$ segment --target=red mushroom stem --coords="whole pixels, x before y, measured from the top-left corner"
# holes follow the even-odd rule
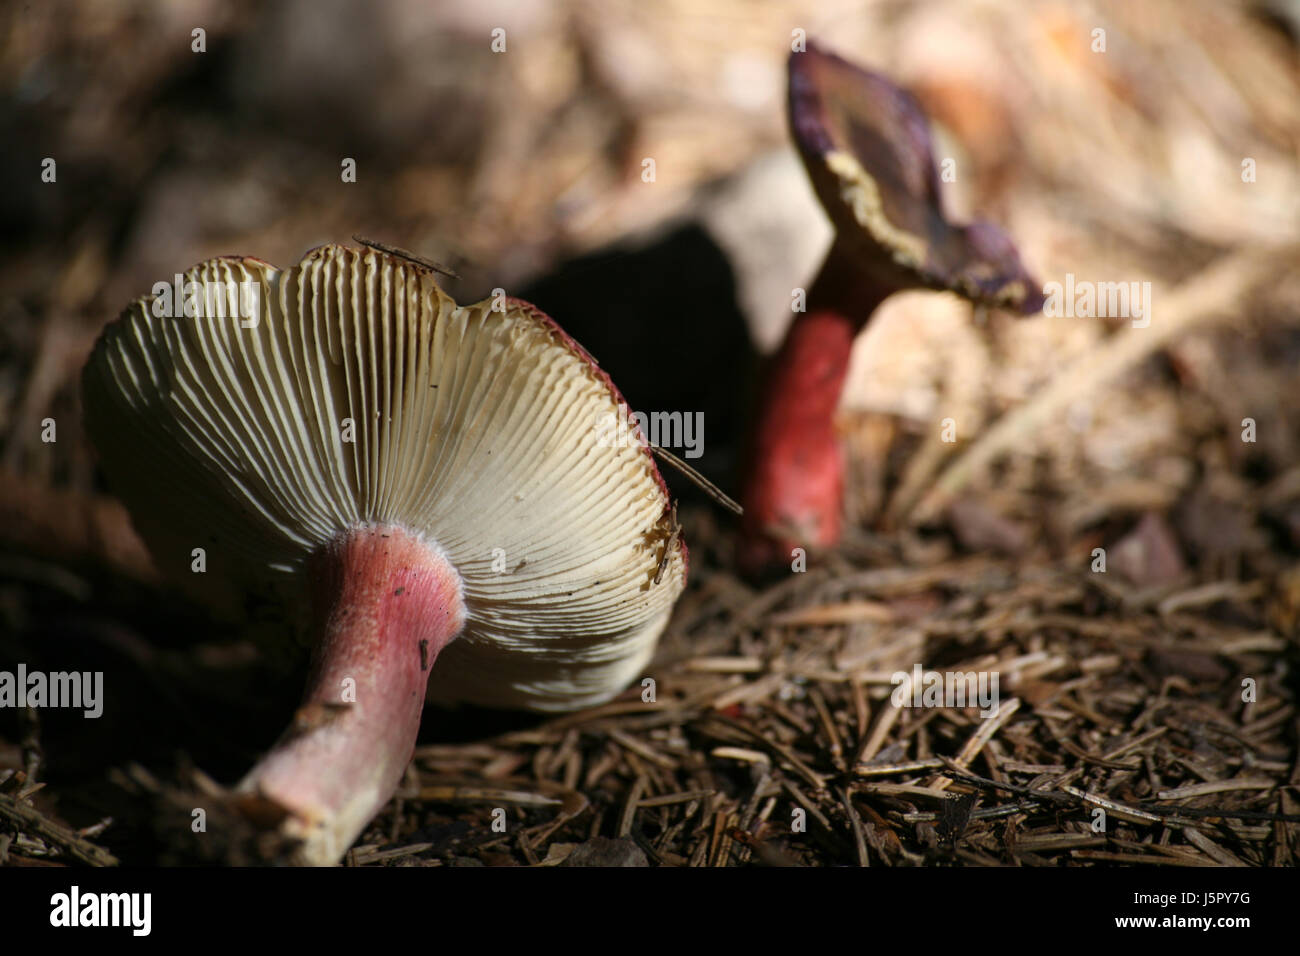
[[[749,575],[792,560],[794,548],[825,548],[840,539],[844,473],[843,454],[833,421],[848,370],[852,342],[881,302],[904,285],[868,276],[860,266],[861,257],[836,240],[807,296],[807,311],[797,314],[764,376],[743,491],[745,514],[739,559],[742,570]]]
[[[461,631],[465,617],[460,576],[439,549],[414,533],[394,525],[363,525],[344,532],[310,558],[314,633],[317,637],[305,696],[291,727],[240,783],[238,791],[268,800],[287,814],[280,831],[303,842],[297,852],[299,863],[336,861],[397,788],[414,750],[430,669],[440,650]]]

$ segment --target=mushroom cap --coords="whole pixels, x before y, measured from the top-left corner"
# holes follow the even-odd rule
[[[985,221],[956,226],[945,217],[927,118],[915,98],[880,75],[867,71],[809,43],[806,52],[792,52],[789,62],[789,116],[792,133],[822,205],[835,224],[838,241],[848,243],[863,270],[898,288],[917,286],[956,292],[971,300],[1031,314],[1043,308],[1041,286],[1025,271],[1012,241],[997,227]]]
[[[184,276],[198,291],[199,315],[168,317],[151,296],[136,301],[100,336],[83,376],[86,423],[108,477],[164,571],[225,604],[303,601],[306,558],[341,532],[363,524],[392,524],[414,532],[441,548],[462,577],[467,626],[440,655],[430,683],[430,696],[497,706],[559,711],[604,701],[641,673],[684,585],[687,552],[673,532],[669,494],[627,405],[594,360],[539,309],[505,297],[460,307],[439,288],[430,269],[382,252],[327,244],[284,273],[257,259],[230,257],[201,262]],[[257,299],[257,322],[239,318],[239,288]],[[206,549],[206,573],[190,574],[194,548]],[[620,415],[633,441],[608,440]],[[661,583],[653,580],[668,547]]]

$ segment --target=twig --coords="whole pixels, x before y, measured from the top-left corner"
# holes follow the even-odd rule
[[[1214,793],[1247,790],[1261,790],[1270,789],[1276,786],[1276,781],[1264,778],[1235,779],[1208,781],[1168,790],[1160,791],[1157,795],[1159,799],[1166,800],[1184,799]]]
[[[456,272],[432,260],[395,246],[359,236],[354,234],[352,238],[360,244],[397,257],[402,258],[449,277],[459,279],[460,277]]]
[[[655,456],[675,468],[716,502],[737,515],[743,515],[743,508],[735,501],[728,496],[719,488],[687,463],[660,446],[649,444],[647,446]]]
[[[915,524],[933,520],[971,479],[1012,448],[1023,448],[1044,425],[1059,420],[1066,407],[1203,322],[1229,313],[1248,291],[1278,275],[1280,258],[1295,251],[1249,248],[1223,259],[1166,295],[1160,307],[1161,318],[1145,328],[1127,328],[1085,356],[1019,408],[1004,415],[938,477],[930,491],[912,511],[909,520]]]
[[[964,769],[971,763],[997,731],[1001,728],[1020,707],[1020,700],[1014,697],[1003,702],[992,716],[982,722],[977,730],[968,740],[954,761],[954,765]],[[936,781],[931,785],[938,790],[946,789],[951,780],[945,779]]]
[[[841,789],[839,793],[840,798],[848,816],[854,838],[856,852],[859,866],[867,868],[870,864],[864,830],[860,817],[852,802],[851,795],[848,789]]]
[[[1165,822],[1182,817],[1238,819],[1293,823],[1300,823],[1300,814],[1286,814],[1257,811],[1210,808],[1178,808],[1156,807],[1145,804],[1135,807],[1104,802],[1143,817],[1156,817]],[[1087,799],[1096,803],[1102,799],[1071,787],[1064,788],[1059,792],[1045,790],[1003,782],[994,781],[958,768],[947,758],[943,759],[951,765],[940,773],[967,784],[1033,798],[1040,801],[1059,805],[1074,804],[1077,799]]]
[[[16,825],[20,832],[27,830],[64,849],[68,855],[80,862],[93,866],[116,866],[119,861],[109,852],[80,837],[76,832],[48,819],[34,807],[8,795],[0,793],[0,816]]]
[[[642,773],[636,779],[627,797],[618,822],[616,834],[619,838],[629,836],[641,796],[645,791],[649,783],[647,775]]]

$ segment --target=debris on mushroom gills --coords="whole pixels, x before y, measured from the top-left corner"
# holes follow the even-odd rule
[[[975,303],[1031,314],[1042,308],[1041,288],[1024,269],[1012,240],[990,223],[953,224],[946,218],[926,118],[915,98],[883,77],[859,68],[809,42],[807,50],[790,55],[788,112],[791,131],[817,196],[835,227],[835,240],[807,295],[806,310],[797,313],[777,354],[768,362],[751,437],[742,500],[745,510],[738,558],[743,570],[754,575],[791,561],[794,549],[814,550],[834,547],[841,534],[845,465],[833,422],[854,338],[885,298],[908,288],[953,292]]]
[[[289,862],[334,863],[391,796],[412,754],[426,696],[496,707],[558,711],[604,702],[640,677],[684,583],[687,549],[673,530],[668,493],[644,441],[601,443],[598,424],[628,408],[606,375],[549,317],[520,300],[459,306],[442,292],[428,267],[379,250],[324,246],[284,273],[258,260],[231,258],[203,262],[186,275],[207,306],[173,315],[149,298],[137,301],[105,329],[83,373],[86,422],[111,488],[122,498],[163,573],[201,598],[239,608],[249,594],[268,595],[284,609],[283,640],[291,640],[291,621],[310,620],[312,645],[306,690],[292,724],[239,785],[236,806],[256,807],[291,847]],[[250,282],[257,292],[213,309],[225,290]],[[207,548],[202,574],[190,563],[194,548]],[[255,316],[238,314],[240,300],[261,303]]]

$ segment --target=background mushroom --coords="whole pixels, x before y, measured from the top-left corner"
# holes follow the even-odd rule
[[[745,515],[740,561],[751,572],[788,559],[793,548],[833,546],[840,534],[844,463],[832,420],[847,371],[853,339],[885,297],[904,289],[925,288],[955,292],[973,302],[1032,314],[1042,308],[1043,296],[1021,263],[1012,241],[994,225],[983,222],[955,226],[946,219],[926,119],[916,99],[880,76],[859,68],[809,42],[807,50],[789,56],[789,126],[819,200],[835,226],[836,238],[807,295],[806,311],[798,312],[765,376],[743,489]]]
[[[684,584],[686,561],[664,484],[633,420],[629,445],[606,441],[611,416],[628,415],[623,399],[592,358],[549,318],[525,302],[504,297],[461,308],[440,290],[431,271],[397,256],[330,245],[315,250],[286,273],[253,258],[222,258],[196,265],[185,277],[198,291],[199,315],[169,317],[148,298],[138,300],[104,331],[83,373],[86,422],[107,474],[165,575],[222,602],[278,601],[307,626],[313,655],[307,690],[294,723],[237,788],[283,817],[277,830],[296,843],[295,862],[335,862],[392,793],[414,749],[425,693],[497,707],[560,710],[606,701],[641,672]],[[240,283],[256,291],[257,315],[238,316]]]

